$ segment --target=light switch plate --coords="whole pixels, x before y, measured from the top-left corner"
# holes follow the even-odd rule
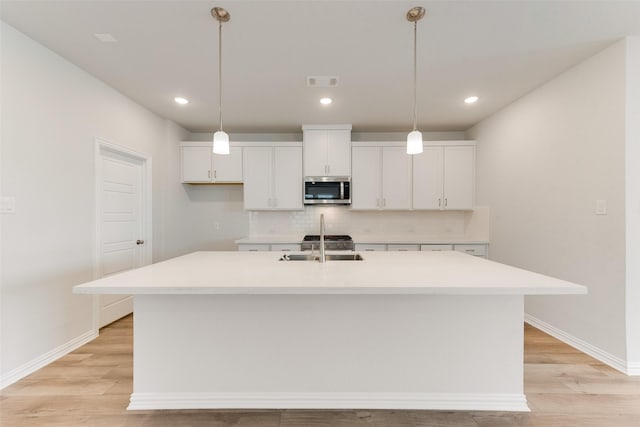
[[[596,205],[595,214],[598,215],[606,215],[607,213],[607,204],[606,200],[596,200]]]
[[[0,213],[11,214],[15,213],[15,197],[11,196],[2,196],[0,199]]]

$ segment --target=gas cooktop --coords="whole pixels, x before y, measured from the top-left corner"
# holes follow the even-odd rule
[[[352,241],[352,240],[351,236],[347,235],[325,235],[325,241]],[[319,241],[320,239],[320,235],[305,235],[303,239],[303,241]]]
[[[354,250],[354,244],[350,235],[325,235],[325,250]],[[302,250],[310,250],[319,249],[320,239],[320,235],[305,235],[301,247]]]

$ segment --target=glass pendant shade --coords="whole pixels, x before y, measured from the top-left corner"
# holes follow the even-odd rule
[[[213,142],[213,153],[218,154],[226,155],[230,153],[229,144],[229,137],[227,133],[221,130],[214,133]]]
[[[407,154],[418,154],[423,152],[423,145],[422,134],[420,131],[414,130],[408,134],[407,139]]]

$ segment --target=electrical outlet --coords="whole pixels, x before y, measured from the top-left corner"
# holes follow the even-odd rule
[[[215,230],[219,230],[220,228],[220,223],[217,221],[215,221],[214,224],[214,228]]]
[[[15,197],[11,196],[4,196],[0,198],[0,213],[11,214],[15,213]]]
[[[607,204],[606,200],[596,200],[596,204],[595,213],[597,215],[607,215]]]

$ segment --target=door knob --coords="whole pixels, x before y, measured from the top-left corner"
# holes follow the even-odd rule
[[[144,240],[137,240],[136,243],[137,245],[141,245],[144,244]]]

